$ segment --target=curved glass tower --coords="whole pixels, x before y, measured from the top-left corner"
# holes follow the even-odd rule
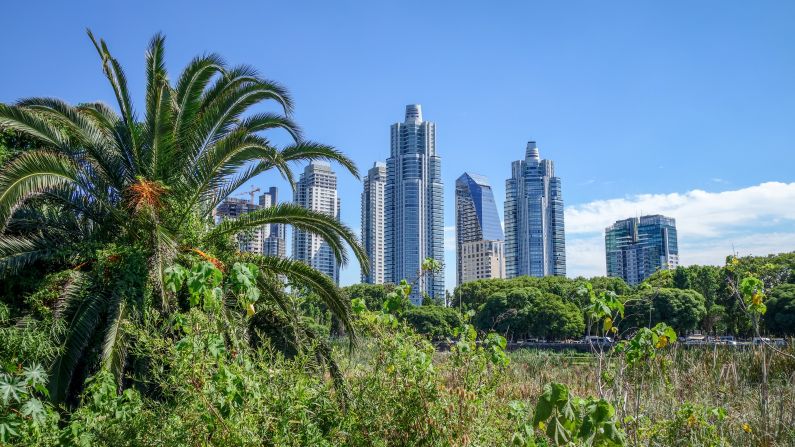
[[[435,139],[435,124],[422,119],[421,105],[406,105],[405,121],[391,125],[391,152],[387,162],[387,176],[385,194],[385,281],[394,283],[404,279],[411,282],[417,279],[423,259],[432,258],[442,263],[444,258],[443,186],[441,176],[441,158],[436,154]],[[422,304],[423,292],[433,298],[444,299],[444,272],[424,277],[412,290],[411,301],[416,305]]]
[[[457,283],[461,284],[471,280],[504,277],[503,233],[491,187],[486,177],[471,173],[465,173],[456,180],[456,237]]]

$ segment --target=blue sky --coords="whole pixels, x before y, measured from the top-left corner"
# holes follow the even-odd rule
[[[389,124],[402,120],[405,104],[422,103],[425,118],[437,122],[437,147],[443,159],[447,226],[454,225],[453,180],[468,170],[490,178],[500,212],[511,161],[522,157],[526,140],[537,140],[543,157],[553,159],[564,186],[570,274],[604,275],[602,230],[610,221],[640,213],[665,212],[678,219],[683,263],[719,263],[732,250],[756,254],[795,250],[795,18],[795,1],[619,1],[416,2],[329,1],[307,2],[58,2],[14,2],[3,6],[5,44],[0,47],[0,102],[10,102],[25,96],[57,96],[71,102],[113,99],[84,30],[87,26],[104,39],[124,66],[141,111],[145,44],[159,30],[167,35],[167,61],[173,77],[196,54],[217,51],[231,63],[247,63],[290,88],[296,103],[295,115],[307,138],[337,146],[356,161],[362,171],[389,154]],[[360,182],[339,170],[343,221],[358,229]],[[454,251],[447,245],[448,287],[454,283]],[[358,282],[358,265],[343,270],[342,283]],[[258,186],[286,186],[273,175],[257,180]]]

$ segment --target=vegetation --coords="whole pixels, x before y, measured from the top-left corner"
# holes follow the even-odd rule
[[[418,275],[394,285],[358,285],[339,290],[329,278],[299,262],[237,252],[234,236],[262,224],[281,223],[319,234],[344,264],[347,249],[368,265],[352,231],[332,218],[287,204],[214,225],[211,212],[218,203],[257,174],[273,169],[292,182],[291,163],[322,159],[339,163],[356,176],[356,167],[337,149],[303,140],[289,116],[292,105],[285,89],[245,66],[229,67],[216,55],[197,57],[172,83],[164,69],[164,38],[155,35],[146,56],[146,98],[141,119],[135,114],[122,69],[103,41],[91,37],[117,102],[115,109],[100,103],[67,104],[52,98],[30,98],[0,109],[0,445],[49,446],[232,446],[452,446],[791,445],[795,443],[795,348],[763,344],[742,349],[683,349],[676,336],[695,329],[744,335],[793,334],[795,253],[761,258],[729,258],[724,268],[695,266],[659,273],[635,289],[614,278],[522,278],[473,282],[459,287],[448,301],[414,308],[408,301],[413,289],[442,265],[427,259]],[[507,350],[507,338],[571,339],[587,334],[620,338],[618,346],[581,354]],[[283,130],[295,139],[292,145],[276,149],[264,134]],[[284,114],[251,113],[263,101],[283,108]]]

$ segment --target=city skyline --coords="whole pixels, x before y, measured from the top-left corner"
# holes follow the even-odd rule
[[[8,22],[7,32],[30,37],[0,50],[14,68],[0,72],[0,101],[9,103],[25,97],[48,95],[76,104],[97,99],[113,105],[116,99],[99,71],[96,53],[85,37],[86,26],[105,39],[126,70],[132,98],[140,105],[147,79],[140,63],[146,43],[159,30],[167,36],[167,68],[178,73],[197,53],[219,52],[232,64],[245,63],[288,88],[295,102],[293,119],[302,126],[305,138],[333,145],[351,157],[362,172],[386,155],[390,142],[384,127],[395,121],[396,108],[419,102],[438,125],[437,146],[444,161],[441,177],[445,186],[446,286],[455,284],[454,181],[462,172],[474,171],[491,179],[499,215],[503,216],[504,179],[510,176],[510,165],[523,141],[541,141],[544,156],[556,161],[556,172],[564,181],[567,258],[567,275],[605,275],[604,228],[619,219],[657,212],[677,219],[681,264],[721,264],[734,249],[743,256],[795,250],[795,134],[795,83],[795,60],[785,42],[795,39],[795,3],[702,2],[581,4],[576,10],[557,3],[512,3],[491,12],[490,20],[483,20],[482,7],[466,1],[451,7],[410,1],[404,8],[369,2],[318,5],[308,9],[296,4],[254,4],[246,17],[237,17],[232,10],[218,10],[212,22],[196,8],[186,11],[175,4],[159,4],[163,15],[145,14],[146,8],[125,9],[125,21],[118,22],[112,9],[91,1],[84,9],[58,2],[39,9],[30,3],[12,3],[5,9],[9,16],[36,16],[40,32],[29,34],[24,21]],[[335,166],[342,203],[341,220],[359,234],[361,181]],[[408,35],[426,50],[414,52],[410,71],[403,58],[383,49],[405,47]],[[290,186],[275,173],[254,180],[257,186],[278,186],[288,201]],[[354,260],[340,272],[341,285],[360,282],[360,268]],[[281,17],[264,33],[256,20],[264,15]],[[206,25],[236,22],[218,33],[206,33]],[[287,145],[289,136],[272,133],[273,144]],[[295,26],[308,30],[296,37]]]

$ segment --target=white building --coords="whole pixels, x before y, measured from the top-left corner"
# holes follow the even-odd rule
[[[235,219],[244,214],[251,212],[261,207],[248,200],[236,198],[226,198],[216,209],[214,213],[216,224],[227,219]],[[239,250],[252,253],[263,254],[263,244],[266,228],[264,226],[242,232],[237,234],[236,239],[238,244]]]
[[[296,187],[294,202],[305,208],[339,219],[340,211],[340,202],[337,191],[337,179],[329,164],[324,162],[314,161],[307,166],[301,175]],[[329,276],[335,283],[339,283],[339,264],[332,250],[321,236],[297,229],[293,230],[293,258],[299,260]]]
[[[362,243],[369,259],[370,274],[362,274],[362,282],[376,284],[381,284],[385,282],[385,208],[386,164],[382,162],[376,162],[364,178],[363,192],[361,196],[361,211]]]

